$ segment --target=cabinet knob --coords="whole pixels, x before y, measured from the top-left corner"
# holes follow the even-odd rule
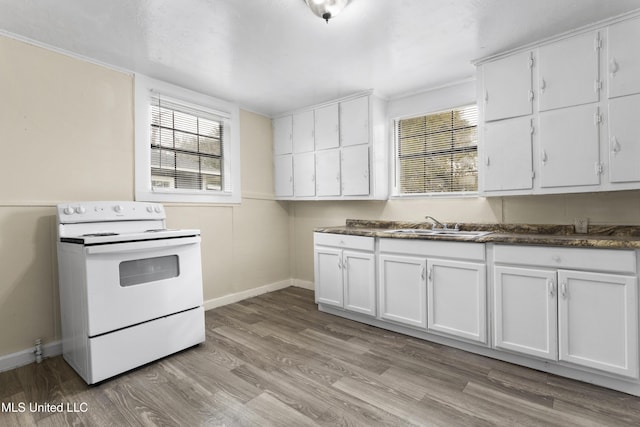
[[[611,149],[612,153],[617,154],[621,149],[621,147],[616,136],[612,136],[611,139]]]
[[[619,69],[619,65],[615,59],[616,58],[612,58],[609,65],[609,69],[611,77],[615,77]]]
[[[540,91],[543,92],[545,91],[546,87],[546,81],[542,77],[540,84]]]
[[[567,296],[567,286],[566,281],[562,281],[560,289],[561,289],[561,296],[564,298],[568,297]]]
[[[561,257],[556,255],[554,255],[553,257],[552,255],[552,260],[558,263],[561,261]]]

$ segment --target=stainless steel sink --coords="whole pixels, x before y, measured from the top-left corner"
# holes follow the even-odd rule
[[[486,235],[492,233],[489,231],[472,231],[449,229],[393,229],[384,231],[391,234],[410,235],[433,236],[460,237],[478,237]]]

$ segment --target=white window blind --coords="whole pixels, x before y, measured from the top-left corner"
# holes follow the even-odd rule
[[[473,105],[395,121],[395,152],[396,174],[395,191],[397,195],[434,194],[477,192],[477,144],[478,140],[477,125],[477,107]]]
[[[153,191],[182,192],[227,192],[231,190],[231,184],[225,177],[225,122],[229,119],[225,114],[199,107],[152,92],[150,105],[151,115],[150,143],[151,147],[151,186]]]

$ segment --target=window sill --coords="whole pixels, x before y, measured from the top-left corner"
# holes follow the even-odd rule
[[[476,198],[480,197],[479,192],[459,192],[455,193],[431,193],[409,194],[391,194],[389,197],[390,200],[415,199],[423,199],[446,198]]]

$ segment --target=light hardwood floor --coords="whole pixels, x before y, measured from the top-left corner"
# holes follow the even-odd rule
[[[221,425],[258,426],[379,426],[423,425],[428,426],[541,426],[640,425],[640,398],[517,366],[350,321],[318,311],[311,291],[295,288],[289,288],[206,312],[207,338],[205,343],[91,387],[86,386],[60,356],[0,374],[0,403],[26,404],[25,412],[0,412],[0,426],[27,425],[49,426],[64,425],[111,426],[146,425],[177,426]],[[67,404],[78,412],[30,412],[29,403]]]

